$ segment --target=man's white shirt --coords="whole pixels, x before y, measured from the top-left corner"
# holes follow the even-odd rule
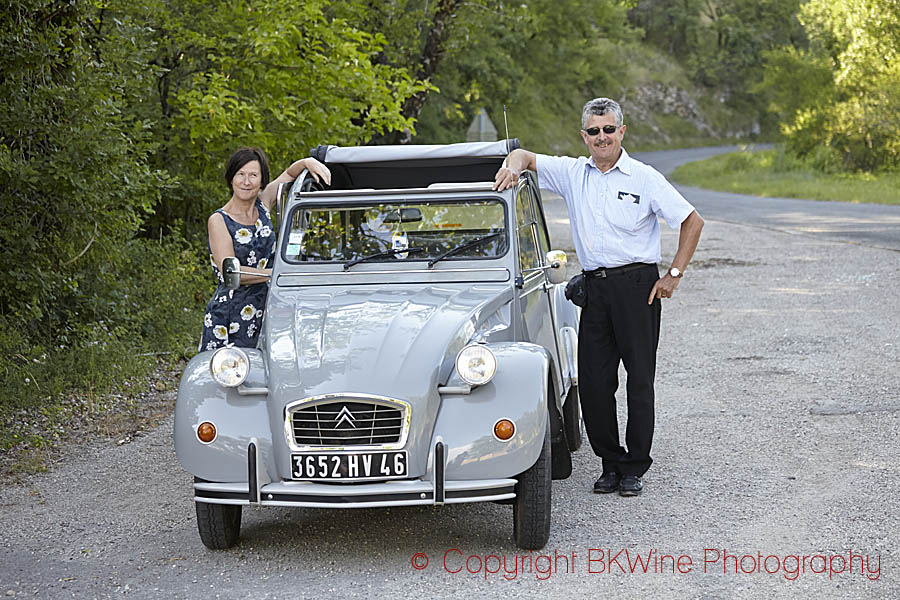
[[[673,230],[678,227],[695,209],[656,169],[632,158],[623,150],[614,167],[604,174],[589,157],[555,157],[537,154],[536,163],[540,186],[560,194],[566,201],[575,248],[583,269],[609,268],[635,263],[659,263],[661,259],[660,250],[660,234],[657,216],[661,216]]]

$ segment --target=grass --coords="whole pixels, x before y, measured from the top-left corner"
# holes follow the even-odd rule
[[[758,150],[749,147],[740,152],[721,155],[702,161],[685,164],[674,171],[671,177],[677,183],[714,190],[768,197],[794,198],[861,203],[900,205],[900,172],[870,173],[825,173],[809,164],[788,155],[781,148]]]
[[[183,363],[158,360],[143,373],[129,369],[130,379],[123,378],[101,394],[88,384],[84,390],[74,390],[46,398],[45,405],[38,407],[27,406],[16,410],[6,406],[0,406],[0,482],[7,480],[19,480],[21,476],[49,470],[53,462],[63,454],[65,448],[77,448],[96,440],[111,440],[120,445],[131,441],[143,432],[157,426],[172,411],[179,378]]]

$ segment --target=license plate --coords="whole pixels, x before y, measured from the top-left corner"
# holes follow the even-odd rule
[[[407,451],[393,451],[391,452],[345,453],[338,454],[314,453],[292,454],[292,477],[296,480],[344,480],[396,478],[407,476]]]

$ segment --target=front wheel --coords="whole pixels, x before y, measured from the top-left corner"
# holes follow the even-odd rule
[[[580,398],[578,392],[578,386],[571,386],[563,406],[563,417],[565,434],[569,450],[573,452],[577,450],[581,447],[583,439],[583,422],[581,416]]]
[[[515,501],[513,506],[514,538],[516,544],[520,549],[535,550],[543,548],[549,539],[551,519],[551,441],[548,414],[542,449],[536,462],[527,470],[518,476]]]
[[[241,505],[234,505],[214,504],[195,501],[198,528],[201,540],[206,547],[215,550],[230,548],[237,544],[240,530],[242,509]]]

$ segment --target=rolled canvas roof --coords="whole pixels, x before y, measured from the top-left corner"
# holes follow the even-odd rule
[[[311,151],[310,155],[325,163],[377,163],[395,161],[420,160],[438,160],[451,158],[474,157],[504,157],[520,146],[517,138],[492,142],[471,142],[441,145],[410,145],[341,147],[337,146],[319,146]]]
[[[411,145],[342,147],[321,145],[313,149],[310,155],[327,165],[332,173],[331,190],[368,188],[379,189],[414,188],[426,187],[435,183],[466,183],[492,181],[497,170],[511,151],[519,147],[517,138],[492,142],[473,142],[442,145]]]

